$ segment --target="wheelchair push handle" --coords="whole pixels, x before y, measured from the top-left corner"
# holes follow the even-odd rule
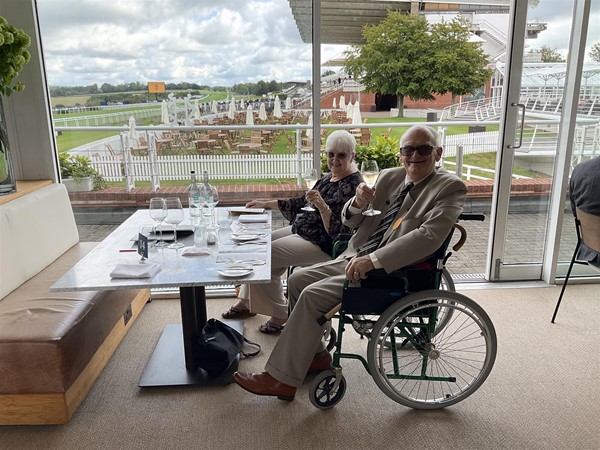
[[[459,241],[451,248],[455,251],[458,251],[462,247],[466,241],[467,237],[467,232],[464,227],[457,223],[459,220],[468,221],[484,221],[486,217],[482,214],[478,213],[473,213],[469,214],[467,213],[463,213],[459,215],[458,220],[452,227],[460,232],[460,236]]]
[[[476,213],[463,213],[459,215],[458,220],[471,221],[483,221],[485,220],[485,216],[484,214]]]
[[[337,305],[328,312],[318,318],[317,319],[317,323],[321,326],[322,326],[328,321],[337,313],[341,310],[342,304],[340,303]]]

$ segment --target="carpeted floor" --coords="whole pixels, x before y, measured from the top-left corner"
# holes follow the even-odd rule
[[[490,377],[478,391],[463,402],[443,410],[416,411],[397,404],[384,395],[357,361],[342,360],[348,389],[340,404],[325,412],[314,408],[308,398],[309,381],[305,383],[292,403],[252,395],[233,385],[224,386],[139,389],[137,383],[164,325],[180,321],[179,301],[175,300],[156,300],[147,305],[69,424],[64,426],[0,427],[0,449],[21,449],[312,449],[316,448],[345,449],[598,449],[600,440],[600,303],[597,285],[569,286],[555,325],[550,322],[559,287],[517,289],[469,290],[464,293],[479,302],[492,318],[498,337],[498,356]],[[277,337],[262,335],[256,329],[264,317],[257,316],[246,321],[247,336],[263,345],[263,353],[255,358],[242,361],[240,368],[245,371],[261,371]],[[350,331],[344,341],[345,350],[366,353],[366,342]],[[208,302],[209,316],[216,316],[232,303],[230,299],[212,299]]]

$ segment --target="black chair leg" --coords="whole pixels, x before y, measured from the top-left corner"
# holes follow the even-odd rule
[[[579,240],[574,251],[573,256],[562,287],[552,318],[550,323],[555,323],[555,319],[562,300],[563,295],[567,286],[568,281],[572,270],[581,241]]]

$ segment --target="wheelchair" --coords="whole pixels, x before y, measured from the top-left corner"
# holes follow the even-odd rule
[[[447,250],[455,228],[461,232],[460,240],[451,248],[456,252],[466,241],[466,231],[457,223],[441,248],[426,262],[388,274],[381,270],[371,271],[366,279],[357,283],[345,281],[341,304],[318,319],[319,324],[326,325],[333,317],[338,319],[337,335],[334,346],[332,369],[319,373],[311,382],[309,396],[311,403],[319,409],[330,409],[343,398],[347,386],[340,362],[343,358],[359,360],[381,390],[394,401],[415,409],[439,409],[458,403],[472,394],[483,384],[493,367],[497,350],[497,341],[493,323],[485,311],[473,300],[457,292],[444,265],[452,253]],[[368,340],[367,357],[342,351],[343,335],[348,325]],[[462,214],[458,220],[483,220],[483,214]]]

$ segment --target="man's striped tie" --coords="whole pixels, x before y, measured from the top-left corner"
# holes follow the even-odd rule
[[[358,251],[357,256],[367,255],[376,249],[379,245],[385,233],[391,224],[394,218],[398,212],[406,196],[415,184],[410,182],[405,185],[388,211],[387,211],[379,225],[371,237]]]

